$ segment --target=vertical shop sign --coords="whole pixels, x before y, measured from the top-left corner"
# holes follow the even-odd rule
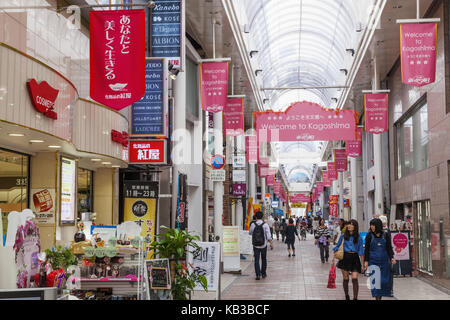
[[[402,80],[403,83],[419,87],[435,82],[436,56],[437,30],[437,23],[424,23],[422,24],[400,24],[400,46],[401,58]]]
[[[352,158],[360,157],[362,152],[362,128],[358,127],[356,131],[356,140],[352,140],[346,141],[346,152],[348,157],[354,157]]]
[[[331,181],[337,180],[337,174],[335,162],[329,162],[327,163],[328,179]]]
[[[228,62],[207,62],[200,65],[201,70],[200,75],[201,99],[202,109],[209,112],[215,113],[223,111],[227,102],[228,69]]]
[[[137,10],[119,10],[115,11],[103,10],[92,10],[89,17],[90,27],[90,96],[94,100],[116,110],[122,109],[141,99],[145,92],[145,9]]]
[[[274,186],[275,180],[275,176],[273,175],[268,175],[266,178],[266,185],[269,186]]]
[[[334,156],[335,164],[337,172],[343,172],[347,171],[347,160],[346,149],[334,149]]]
[[[232,193],[234,197],[245,197],[246,195],[246,184],[233,184],[232,189]]]
[[[145,62],[145,93],[142,99],[134,103],[130,109],[131,115],[131,136],[151,136],[168,137],[167,128],[168,115],[167,94],[167,77],[166,73],[167,67],[166,62],[162,59],[147,58]]]
[[[178,188],[177,211],[177,229],[182,230],[187,230],[188,226],[187,194],[188,191],[187,186],[187,174],[178,174]]]
[[[244,98],[227,98],[227,102],[224,109],[223,114],[223,126],[225,133],[225,135],[230,136],[238,136],[244,134]]]
[[[382,93],[377,93],[373,94],[364,94],[364,102],[365,124],[365,131],[376,134],[384,132],[388,130],[388,94]]]
[[[60,220],[61,224],[75,224],[75,208],[76,186],[76,162],[75,160],[62,157],[61,160],[61,185],[60,204]]]
[[[187,259],[190,271],[192,273],[196,275],[203,275],[206,277],[208,290],[214,291],[218,290],[218,286],[220,265],[220,243],[216,242],[195,242],[199,247],[187,253]],[[200,284],[197,284],[194,290],[204,290]]]
[[[182,32],[181,28],[182,6],[181,0],[155,0],[155,6],[152,10],[150,26],[151,24],[151,57],[163,57],[167,59],[169,64],[173,65],[177,69],[182,68],[181,53]]]
[[[338,217],[338,200],[339,196],[337,195],[330,195],[329,200],[329,215],[334,217]]]

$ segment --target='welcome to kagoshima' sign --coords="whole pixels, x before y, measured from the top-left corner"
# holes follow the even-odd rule
[[[388,94],[384,93],[375,93],[371,94],[365,94],[364,97],[365,124],[365,131],[376,134],[384,132],[388,130]]]
[[[296,102],[289,107],[285,112],[274,112],[272,111],[255,113],[255,128],[256,128],[259,142],[280,141],[322,141],[345,140],[354,140],[357,121],[356,114],[353,110],[343,110],[339,111],[331,110],[326,110],[317,104],[309,102]]]

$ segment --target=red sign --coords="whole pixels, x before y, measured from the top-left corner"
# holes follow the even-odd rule
[[[128,134],[126,131],[120,132],[115,130],[111,130],[111,137],[112,141],[116,142],[123,145],[125,147],[129,146],[128,145]]]
[[[184,222],[185,214],[185,202],[181,202],[179,203],[178,216],[178,222],[182,223]]]
[[[266,185],[269,186],[274,186],[275,180],[275,176],[273,175],[268,175],[266,178]]]
[[[166,140],[130,140],[129,155],[130,153],[129,159],[130,163],[166,164]]]
[[[330,195],[329,200],[329,215],[334,217],[338,217],[339,216],[338,211],[338,200],[339,196],[337,195]]]
[[[264,142],[275,141],[320,141],[343,140],[351,140],[355,139],[355,132],[357,120],[354,110],[342,110],[338,111],[332,110],[326,110],[317,104],[309,102],[296,102],[289,107],[285,112],[275,112],[271,111],[255,113],[255,120],[258,137],[258,141]]]
[[[115,11],[105,10],[92,10],[89,17],[90,27],[90,95],[92,99],[116,110],[122,109],[141,99],[145,92],[145,9],[137,10],[119,10]]]
[[[335,162],[329,162],[327,163],[328,179],[331,181],[337,180],[337,174]]]
[[[422,24],[408,24],[400,25],[400,44],[401,58],[402,80],[403,83],[419,87],[435,82],[436,56],[437,30],[437,23],[424,23]]]
[[[226,135],[231,136],[238,136],[244,134],[244,98],[228,98],[223,113],[223,127]]]
[[[373,94],[365,94],[364,97],[365,128],[365,131],[376,134],[384,132],[388,130],[388,94],[382,93],[377,93]]]
[[[246,139],[246,159],[249,164],[256,164],[258,159],[258,154],[257,137],[255,136],[247,136]]]
[[[228,68],[228,62],[207,62],[200,65],[201,70],[200,74],[201,98],[202,109],[209,112],[215,113],[223,111],[227,102]]]
[[[57,113],[53,110],[55,110],[55,102],[59,92],[59,90],[55,89],[49,85],[46,81],[42,81],[39,85],[35,79],[30,79],[32,80],[27,81],[27,86],[33,105],[37,111],[52,119],[57,120]]]
[[[346,142],[346,152],[349,157],[353,157],[355,158],[361,156],[362,150],[362,128],[357,128],[356,135],[356,140]]]
[[[347,160],[346,149],[335,149],[334,152],[334,156],[335,164],[337,172],[343,172],[347,171]]]

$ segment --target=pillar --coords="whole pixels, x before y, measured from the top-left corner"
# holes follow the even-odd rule
[[[351,219],[358,220],[358,198],[357,179],[358,179],[357,172],[357,167],[356,169],[357,162],[355,158],[351,157],[350,159],[351,187],[352,192],[351,197]]]
[[[223,182],[217,181],[213,184],[214,194],[214,232],[217,240],[217,236],[219,236],[221,242],[222,234],[222,223],[223,207],[224,187]],[[219,113],[214,113],[214,151],[215,155],[223,155],[223,117],[222,112],[217,112]]]
[[[338,172],[338,197],[339,195],[338,202],[339,214],[339,218],[344,218],[344,212],[343,185],[343,172]]]

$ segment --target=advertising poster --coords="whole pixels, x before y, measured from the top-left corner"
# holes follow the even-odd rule
[[[136,9],[134,10],[91,10],[89,15],[90,31],[90,97],[94,100],[115,110],[120,110],[141,99],[145,92],[145,51],[146,43],[145,20],[145,9]]]
[[[215,113],[223,111],[227,102],[228,74],[228,62],[207,62],[200,65],[201,72],[200,73],[201,98],[202,110]]]
[[[399,261],[402,260],[410,260],[409,247],[409,234],[404,232],[391,232],[391,240],[394,253],[394,259]]]
[[[403,83],[419,87],[435,82],[436,56],[437,23],[422,23],[420,24],[400,24],[400,46],[401,58],[402,80]]]
[[[240,252],[239,251],[239,227],[237,226],[223,226],[223,237],[222,235],[223,242],[222,240],[223,248],[223,255],[224,257],[229,256],[239,256]]]
[[[251,224],[253,214],[252,209],[253,207],[252,202],[253,204],[253,199],[251,196],[248,201],[247,211],[246,215],[245,224],[245,230],[249,231],[250,222]]]
[[[187,255],[187,259],[189,267],[191,273],[198,275],[203,275],[206,277],[208,290],[214,291],[218,290],[219,273],[220,261],[220,242],[195,242],[200,248],[192,251],[188,251]],[[193,289],[203,291],[203,287],[199,284]]]
[[[62,157],[61,160],[61,180],[60,211],[60,216],[61,224],[75,224],[75,211],[76,189],[76,162],[75,160]]]
[[[375,93],[373,94],[364,94],[364,103],[365,125],[365,131],[371,133],[378,134],[384,132],[388,130],[388,94],[384,93]]]
[[[156,215],[158,196],[158,182],[140,181],[125,181],[123,190],[124,194],[124,221],[136,221],[141,227],[141,231],[140,235],[145,238],[146,237],[152,239],[155,234],[156,224]],[[151,258],[147,249],[148,254],[147,258]]]
[[[31,209],[36,216],[35,220],[37,224],[55,224],[55,200],[56,202],[55,193],[55,189],[40,188],[42,189],[31,189],[31,194],[32,198],[31,205]]]

